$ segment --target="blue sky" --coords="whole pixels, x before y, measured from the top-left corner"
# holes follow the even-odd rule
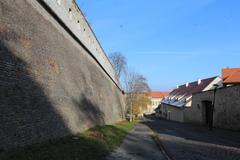
[[[143,74],[148,79],[151,90],[171,90],[177,85],[196,80],[199,78],[205,78],[217,75],[221,75],[221,69],[224,67],[240,67],[240,0],[145,0],[96,0],[92,1],[86,0],[77,0],[78,4],[85,14],[106,53],[119,52],[123,53],[127,58],[129,67]]]

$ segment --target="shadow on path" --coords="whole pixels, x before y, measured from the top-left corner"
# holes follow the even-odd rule
[[[124,140],[120,147],[109,156],[105,159],[108,160],[144,160],[148,159],[153,160],[161,160],[165,158],[162,154],[162,153],[152,138],[153,133],[150,128],[143,124],[140,123],[135,126],[134,130],[129,133]]]

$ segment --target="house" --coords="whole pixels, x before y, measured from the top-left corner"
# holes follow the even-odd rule
[[[240,82],[240,68],[223,68],[222,71],[222,77],[224,86],[236,85],[237,83],[239,86]]]
[[[192,107],[190,108],[185,108],[184,111],[184,122],[197,124],[213,126],[214,127],[236,130],[240,131],[240,86],[238,85],[232,85],[234,86],[222,87],[215,90],[211,90],[197,93],[194,93],[192,98],[193,100]]]
[[[184,108],[187,108],[192,106],[192,96],[194,93],[207,91],[215,88],[214,84],[218,84],[218,86],[222,86],[222,80],[220,77],[216,76],[217,77],[213,77],[205,79],[200,79],[196,81],[184,84],[185,85],[176,86],[178,87],[171,92],[170,92],[168,96],[161,101],[161,108],[160,106],[161,117],[171,120],[182,122],[184,122]]]
[[[151,113],[153,113],[155,110],[159,105],[163,99],[165,97],[170,93],[168,92],[162,92],[156,91],[154,92],[149,92],[148,94],[151,101],[150,105],[148,105],[147,110],[146,112]]]
[[[192,107],[184,109],[184,122],[211,126],[216,127],[235,130],[240,130],[240,73],[240,68],[230,68],[232,69],[226,68],[228,69],[222,69],[223,87],[218,88],[214,90],[210,90],[202,92],[197,92],[193,94],[192,99]]]

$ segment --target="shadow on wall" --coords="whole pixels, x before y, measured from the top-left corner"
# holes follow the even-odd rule
[[[80,99],[72,99],[73,102],[79,113],[83,115],[79,115],[83,122],[85,126],[85,128],[89,128],[98,125],[104,125],[105,123],[105,115],[100,109],[100,107],[92,103],[90,99],[88,98],[83,94],[78,98]]]
[[[70,134],[74,131],[72,127],[76,127],[78,132],[82,127],[86,129],[97,124],[100,125],[106,122],[109,115],[104,115],[102,111],[107,114],[106,108],[111,106],[104,106],[106,99],[99,100],[95,96],[94,99],[103,103],[95,103],[88,94],[76,88],[75,92],[80,91],[85,95],[77,94],[77,99],[71,99],[74,95],[67,96],[67,91],[61,89],[69,85],[67,84],[55,83],[51,91],[56,91],[54,96],[51,100],[49,96],[48,86],[52,85],[51,78],[58,79],[49,70],[48,63],[54,70],[58,70],[54,63],[47,61],[48,55],[54,54],[55,48],[50,45],[59,45],[70,40],[64,36],[41,15],[25,1],[17,1],[13,4],[14,0],[0,1],[0,13],[1,17],[0,24],[0,153],[11,148],[21,147],[35,143],[39,143],[47,141],[51,139],[59,138]],[[64,52],[82,51],[80,50],[70,49],[75,45],[68,45],[60,52],[65,56],[69,54]],[[62,102],[57,100],[64,96],[67,100],[65,104],[57,105]],[[78,67],[73,66],[72,73],[77,72]],[[102,86],[104,91],[109,86]],[[80,80],[85,78],[78,74]],[[81,69],[84,75],[87,70]],[[66,61],[67,67],[71,61]],[[93,66],[94,70],[98,71],[96,66]],[[72,87],[77,85],[70,82]],[[26,16],[28,12],[32,16]],[[65,69],[72,69],[71,64],[70,67]],[[75,110],[77,114],[72,114]],[[93,82],[89,82],[90,86]],[[61,40],[56,40],[57,37]],[[72,55],[71,59],[75,58]],[[98,106],[102,107],[102,110]]]
[[[78,134],[73,136],[69,136],[53,141],[44,144],[28,146],[23,150],[17,150],[8,154],[6,154],[0,158],[2,160],[38,160],[72,160],[104,160],[106,155],[115,148],[120,145],[123,139],[127,133],[127,131],[124,124],[117,126],[111,126],[107,125],[102,127],[98,126],[91,129],[83,134]],[[133,138],[132,141],[137,140]]]
[[[121,110],[119,113],[119,115],[123,118],[121,119],[125,119],[125,115],[127,114],[126,106],[122,105],[125,107],[120,106],[124,103],[126,102],[122,101],[121,100],[119,93],[118,95],[117,92],[115,92],[115,95],[117,96],[114,96],[118,98],[118,103],[115,104],[119,107],[118,108],[122,109]],[[122,94],[124,94],[123,91]]]
[[[0,152],[13,148],[18,147],[22,147],[33,143],[37,143],[71,134],[63,120],[59,114],[54,108],[47,96],[44,92],[42,88],[30,75],[28,71],[28,65],[22,60],[14,55],[9,46],[13,41],[16,46],[18,39],[18,35],[13,32],[0,30]]]

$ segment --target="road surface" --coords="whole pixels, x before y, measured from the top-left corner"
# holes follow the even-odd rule
[[[240,132],[235,132],[227,130],[219,129],[213,129],[213,131],[209,131],[207,127],[200,126],[181,123],[164,120],[161,120],[153,117],[148,119],[148,121],[142,122],[147,125],[153,129],[157,133],[164,148],[168,155],[174,160],[240,160]]]

